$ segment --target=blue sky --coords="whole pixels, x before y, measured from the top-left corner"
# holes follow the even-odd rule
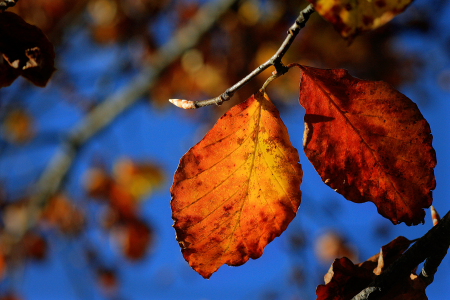
[[[205,132],[205,122],[197,122],[206,118],[208,108],[192,117],[191,113],[169,106],[162,108],[143,98],[84,146],[69,175],[66,188],[73,200],[85,206],[86,196],[82,187],[85,173],[95,159],[100,157],[112,167],[114,161],[125,156],[138,160],[150,160],[161,166],[167,174],[167,182],[143,204],[142,218],[152,225],[156,233],[155,245],[143,261],[132,263],[123,258],[108,234],[95,226],[99,224],[102,214],[101,208],[87,206],[92,215],[88,232],[77,240],[58,235],[49,235],[51,253],[44,262],[31,262],[23,269],[16,271],[15,277],[1,284],[0,288],[14,287],[27,300],[125,299],[129,300],[154,299],[220,300],[225,299],[269,299],[270,294],[277,299],[314,299],[314,286],[329,267],[316,262],[312,246],[315,239],[328,229],[337,230],[358,247],[360,260],[364,260],[377,252],[380,247],[400,234],[412,239],[422,236],[431,226],[428,211],[425,225],[410,227],[403,225],[395,226],[378,214],[372,203],[358,204],[351,203],[324,185],[302,151],[303,123],[304,110],[294,98],[282,112],[282,117],[288,128],[294,146],[299,150],[305,175],[302,187],[304,198],[298,215],[285,233],[269,245],[260,259],[251,261],[240,267],[224,266],[207,281],[195,273],[183,259],[172,226],[169,188],[179,160],[186,151],[198,142]],[[31,86],[20,79],[11,86],[0,91],[0,98],[3,104],[19,103],[35,116],[37,136],[30,144],[20,146],[8,145],[2,148],[0,159],[0,178],[5,184],[11,197],[22,197],[26,190],[26,183],[35,181],[56,151],[65,134],[82,119],[84,113],[73,101],[88,99],[101,101],[104,97],[129,83],[138,70],[133,49],[125,45],[107,45],[99,46],[92,41],[86,28],[76,27],[68,33],[58,55],[58,65],[66,74],[57,73],[47,88],[41,89]],[[416,81],[401,87],[401,91],[414,101],[422,97],[417,87],[421,88],[432,101],[428,106],[417,101],[422,113],[431,125],[438,162],[436,169],[437,187],[434,194],[436,208],[444,215],[449,209],[450,186],[445,182],[449,177],[449,141],[450,89],[439,85],[439,77],[444,72],[450,72],[450,59],[442,44],[450,39],[449,18],[440,18],[433,34],[405,34],[396,39],[395,46],[406,53],[420,53],[426,63]],[[118,270],[121,298],[105,298],[92,283],[96,280],[82,251],[86,243],[101,249],[103,263]],[[430,299],[447,299],[450,292],[448,277],[450,273],[450,261],[447,257],[441,265],[434,282],[427,290]],[[308,248],[294,254],[289,245],[289,237],[301,230],[307,234]],[[292,283],[290,277],[293,265],[305,266],[307,276],[312,277],[302,289]],[[388,237],[373,238],[374,224],[388,226],[393,230]],[[66,91],[65,76],[70,76],[77,93],[73,94]],[[323,214],[323,207],[338,211],[338,218]],[[119,62],[130,61],[133,67],[124,73]],[[161,21],[162,32],[172,32],[167,22]],[[433,1],[416,1],[425,6]],[[450,4],[446,4],[446,14],[450,15]],[[111,80],[104,82],[105,74],[109,74]]]

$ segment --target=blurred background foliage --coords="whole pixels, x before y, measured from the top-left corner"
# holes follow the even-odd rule
[[[207,0],[84,0],[74,1],[52,0],[22,0],[11,10],[42,29],[55,46],[57,70],[46,88],[38,89],[22,78],[0,91],[0,200],[1,210],[0,249],[0,299],[223,299],[314,299],[314,290],[335,257],[346,256],[356,262],[371,256],[384,244],[404,230],[415,238],[421,236],[427,229],[396,227],[377,215],[374,206],[349,204],[322,184],[303,155],[301,159],[305,169],[304,198],[299,215],[285,234],[268,247],[263,258],[238,269],[224,267],[209,281],[202,280],[183,260],[171,226],[169,189],[172,175],[181,156],[194,145],[225,111],[257,91],[273,70],[269,69],[245,86],[227,104],[193,111],[182,111],[169,105],[168,98],[199,100],[217,96],[272,56],[286,36],[286,32],[307,2],[295,0],[237,0],[194,47],[184,52],[154,80],[146,95],[112,121],[105,129],[75,149],[75,159],[57,192],[46,196],[44,207],[34,207],[39,216],[37,222],[30,223],[28,202],[34,191],[34,187],[76,125],[81,124],[94,108],[137,78],[144,67],[158,63],[155,53],[189,22]],[[418,0],[403,14],[380,29],[357,38],[350,46],[317,14],[313,15],[283,60],[285,64],[295,62],[316,67],[349,69],[352,75],[366,79],[386,81],[403,91],[417,103],[433,127],[440,165],[448,160],[444,152],[446,132],[442,119],[449,111],[450,73],[450,4],[444,0]],[[268,92],[280,109],[296,147],[301,148],[303,110],[298,105],[299,72],[294,70],[270,84]],[[450,188],[437,190],[437,209],[450,209],[444,201]],[[448,296],[450,290],[445,283],[436,282],[428,289]],[[446,281],[450,268],[447,259],[436,279]],[[437,166],[438,185],[449,172]],[[445,299],[435,293],[430,299]]]

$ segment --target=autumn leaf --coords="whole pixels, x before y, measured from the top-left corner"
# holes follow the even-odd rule
[[[292,146],[286,127],[280,118],[278,110],[265,94],[257,93],[244,102],[234,107],[225,114],[200,142],[184,155],[177,170],[171,190],[174,225],[184,257],[194,269],[207,279],[224,264],[236,266],[260,257],[263,253],[265,246],[284,231],[295,216],[301,201],[300,185],[302,178],[302,171],[297,150]]]
[[[346,300],[350,299],[357,294],[376,278],[372,271],[365,266],[367,265],[361,266],[355,265],[352,261],[345,257],[343,257],[334,261],[328,272],[325,276],[325,285],[319,285],[316,290],[317,298],[319,300]]]
[[[424,222],[425,213],[423,209],[429,207],[432,202],[431,190],[435,188],[434,168],[436,164],[435,152],[431,145],[432,137],[429,125],[420,112],[416,104],[386,83],[361,80],[353,77],[343,69],[325,70],[302,66],[303,74],[301,82],[300,103],[306,108],[305,123],[304,151],[325,183],[349,200],[359,203],[370,201],[376,205],[380,214],[391,220],[395,224],[404,222],[408,225]]]
[[[355,247],[347,242],[341,235],[336,232],[332,231],[328,231],[318,237],[317,241],[315,243],[315,253],[321,262],[325,263],[329,263],[333,261],[337,257],[346,257],[350,259],[357,259],[358,255]]]
[[[151,194],[154,190],[162,185],[165,179],[164,174],[160,167],[152,163],[146,162],[142,162],[138,163],[128,158],[123,158],[116,162],[114,169],[114,178],[118,184],[128,188],[131,195],[138,201],[142,201]]]
[[[397,15],[401,13],[411,4],[413,0],[361,0],[357,1],[351,0],[307,0],[314,5],[315,9],[320,15],[333,24],[334,28],[345,38],[351,40],[357,35],[377,28],[387,23]]]
[[[351,299],[375,280],[375,278],[385,270],[406,251],[412,242],[404,237],[400,236],[395,239],[383,247],[380,252],[362,263],[354,265],[352,261],[345,257],[335,260],[327,273],[324,277],[325,284],[317,287],[316,293],[319,300],[344,300]],[[399,278],[393,287],[385,295],[380,298],[382,300],[411,300],[409,299],[420,300],[427,299],[425,292],[426,284],[415,273],[410,273],[403,278]]]
[[[380,275],[384,271],[405,252],[414,241],[412,241],[402,236],[399,236],[386,245],[382,246],[381,251],[377,254],[370,258],[369,261],[377,262],[377,266],[373,270],[374,275]]]
[[[35,123],[33,117],[26,111],[22,109],[12,109],[7,115],[2,126],[7,140],[13,143],[24,143],[30,141],[34,137],[35,133]]]
[[[47,83],[54,71],[54,61],[55,55],[53,46],[41,30],[37,27],[29,24],[16,14],[9,12],[4,12],[0,14],[0,54],[3,56],[0,62],[1,68],[9,74],[8,76],[0,76],[0,86],[6,86],[12,83],[17,76],[21,75],[37,86],[44,87]]]
[[[114,269],[102,267],[97,268],[97,280],[100,288],[104,295],[108,297],[114,297],[114,295],[117,295],[119,287],[119,280],[117,274],[117,273]]]
[[[3,248],[5,247],[5,242],[1,242],[3,243],[0,243],[0,280],[3,281],[3,280],[6,276],[8,269],[8,264],[6,255],[5,251],[6,252]]]
[[[25,234],[22,239],[23,248],[25,253],[29,258],[37,260],[43,260],[47,257],[48,251],[49,246],[47,241],[41,233],[32,232],[30,231]]]
[[[83,211],[74,205],[70,199],[66,195],[59,193],[52,197],[47,205],[40,215],[43,221],[48,223],[48,224],[58,228],[65,234],[72,235],[76,235],[81,233],[84,228],[86,222],[86,218]]]
[[[145,162],[138,163],[128,158],[122,158],[115,163],[113,176],[110,176],[103,168],[99,167],[92,168],[87,174],[85,184],[88,194],[92,197],[107,201],[116,210],[124,217],[129,218],[134,218],[137,214],[139,204],[150,196],[152,192],[162,185],[165,179],[164,174],[161,168],[153,163]]]
[[[131,260],[138,260],[144,258],[148,251],[151,247],[153,243],[154,239],[154,234],[153,229],[144,222],[138,219],[130,219],[121,224],[116,224],[113,230],[113,234],[116,238],[120,245],[121,250],[126,257]]]

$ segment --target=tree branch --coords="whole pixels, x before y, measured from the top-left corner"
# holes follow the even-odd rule
[[[71,130],[61,148],[51,161],[36,184],[29,202],[29,216],[27,229],[33,227],[37,222],[41,209],[48,201],[50,197],[60,190],[65,178],[78,154],[81,147],[92,137],[107,126],[120,114],[136,102],[140,97],[144,96],[153,85],[160,74],[185,52],[197,44],[202,36],[211,29],[215,22],[238,0],[223,0],[219,1],[211,1],[201,7],[196,14],[187,25],[179,30],[172,39],[158,50],[153,60],[157,63],[151,65],[147,63],[139,74],[134,78],[130,84],[111,95],[95,108],[78,124]]]
[[[351,300],[372,300],[381,298],[384,295],[401,279],[408,278],[415,268],[426,259],[425,267],[420,276],[428,285],[432,282],[435,273],[438,267],[446,253],[450,245],[450,210],[444,218],[413,245],[396,261],[384,272],[379,275],[371,284]]]
[[[195,101],[180,99],[169,99],[169,101],[178,107],[185,109],[194,109],[214,104],[220,105],[224,102],[229,100],[234,94],[238,90],[259,74],[271,66],[275,66],[277,73],[281,74],[281,75],[287,72],[288,68],[282,64],[281,60],[289,49],[300,30],[305,26],[311,15],[315,11],[312,4],[309,4],[306,8],[301,11],[294,24],[289,28],[287,36],[282,44],[275,54],[267,61],[259,66],[244,78],[221,94],[220,96],[210,99],[199,101]]]

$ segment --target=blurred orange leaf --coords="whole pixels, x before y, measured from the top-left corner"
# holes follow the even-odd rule
[[[119,280],[116,273],[113,269],[101,267],[97,270],[97,277],[98,283],[103,293],[107,296],[112,297],[117,294],[119,287]]]
[[[8,293],[6,294],[5,294],[1,296],[0,295],[0,300],[21,300],[25,299],[18,296],[13,293]]]
[[[139,202],[147,198],[156,188],[161,186],[164,182],[165,178],[163,171],[160,166],[147,162],[135,162],[127,158],[122,158],[115,163],[113,176],[110,176],[104,169],[99,167],[93,168],[89,171],[86,177],[85,187],[89,195],[93,197],[108,201],[112,208],[123,217],[128,218],[135,218]]]
[[[113,229],[113,237],[115,237],[118,242],[123,253],[128,259],[135,260],[142,259],[147,253],[153,242],[154,238],[154,234],[153,229],[144,222],[138,219],[134,218],[135,219],[128,219],[123,222],[118,222]]]
[[[111,178],[103,168],[96,167],[91,169],[87,172],[85,183],[85,187],[87,192],[90,197],[92,197],[105,200],[108,199],[112,186],[114,183],[113,179]]]
[[[38,233],[29,231],[22,238],[23,248],[25,250],[25,254],[30,258],[37,260],[43,260],[47,257],[48,249],[48,244],[44,236]]]
[[[29,141],[35,135],[34,126],[34,121],[31,115],[25,111],[21,109],[14,109],[7,115],[3,125],[6,137],[10,142],[17,143],[23,143]]]
[[[303,73],[301,82],[300,103],[306,108],[305,123],[304,150],[325,183],[349,200],[359,203],[370,201],[376,204],[379,213],[395,223],[404,222],[408,225],[424,222],[425,213],[423,209],[430,206],[432,202],[431,190],[435,188],[434,168],[436,164],[435,152],[431,145],[432,137],[429,125],[420,112],[416,104],[386,83],[361,80],[353,77],[346,71],[341,69],[327,70],[302,66]]]
[[[69,234],[77,234],[81,232],[85,224],[85,219],[84,212],[76,207],[64,194],[58,194],[52,198],[42,213],[42,218],[51,224],[51,225],[56,226],[64,233]]]
[[[154,164],[146,162],[135,162],[125,157],[117,162],[114,168],[114,179],[121,185],[127,188],[132,195],[138,200],[142,200],[152,192],[156,187],[160,187],[163,183],[165,179],[164,174],[161,168]]]
[[[322,262],[331,263],[335,258],[340,257],[346,257],[352,260],[356,260],[358,256],[357,252],[355,247],[347,242],[341,235],[333,231],[329,231],[320,236],[317,240],[315,246],[315,252],[318,257]]]
[[[333,24],[334,28],[341,34],[341,36],[350,40],[361,33],[375,29],[387,23],[397,15],[401,13],[411,4],[413,0],[363,0],[359,1],[347,0],[307,0],[313,4],[315,9],[320,15]]]
[[[2,244],[0,244],[0,281],[2,281],[5,277],[7,273],[8,267],[7,259],[6,257],[5,250],[2,248],[6,247]]]
[[[174,183],[171,190],[174,225],[184,257],[194,269],[207,279],[224,264],[233,265],[242,265],[251,258],[259,258],[263,253],[265,246],[284,231],[295,216],[301,201],[300,183],[303,175],[297,150],[292,146],[287,130],[276,108],[266,95],[257,93],[244,102],[229,110],[196,146],[189,150],[182,158],[174,179]]]

